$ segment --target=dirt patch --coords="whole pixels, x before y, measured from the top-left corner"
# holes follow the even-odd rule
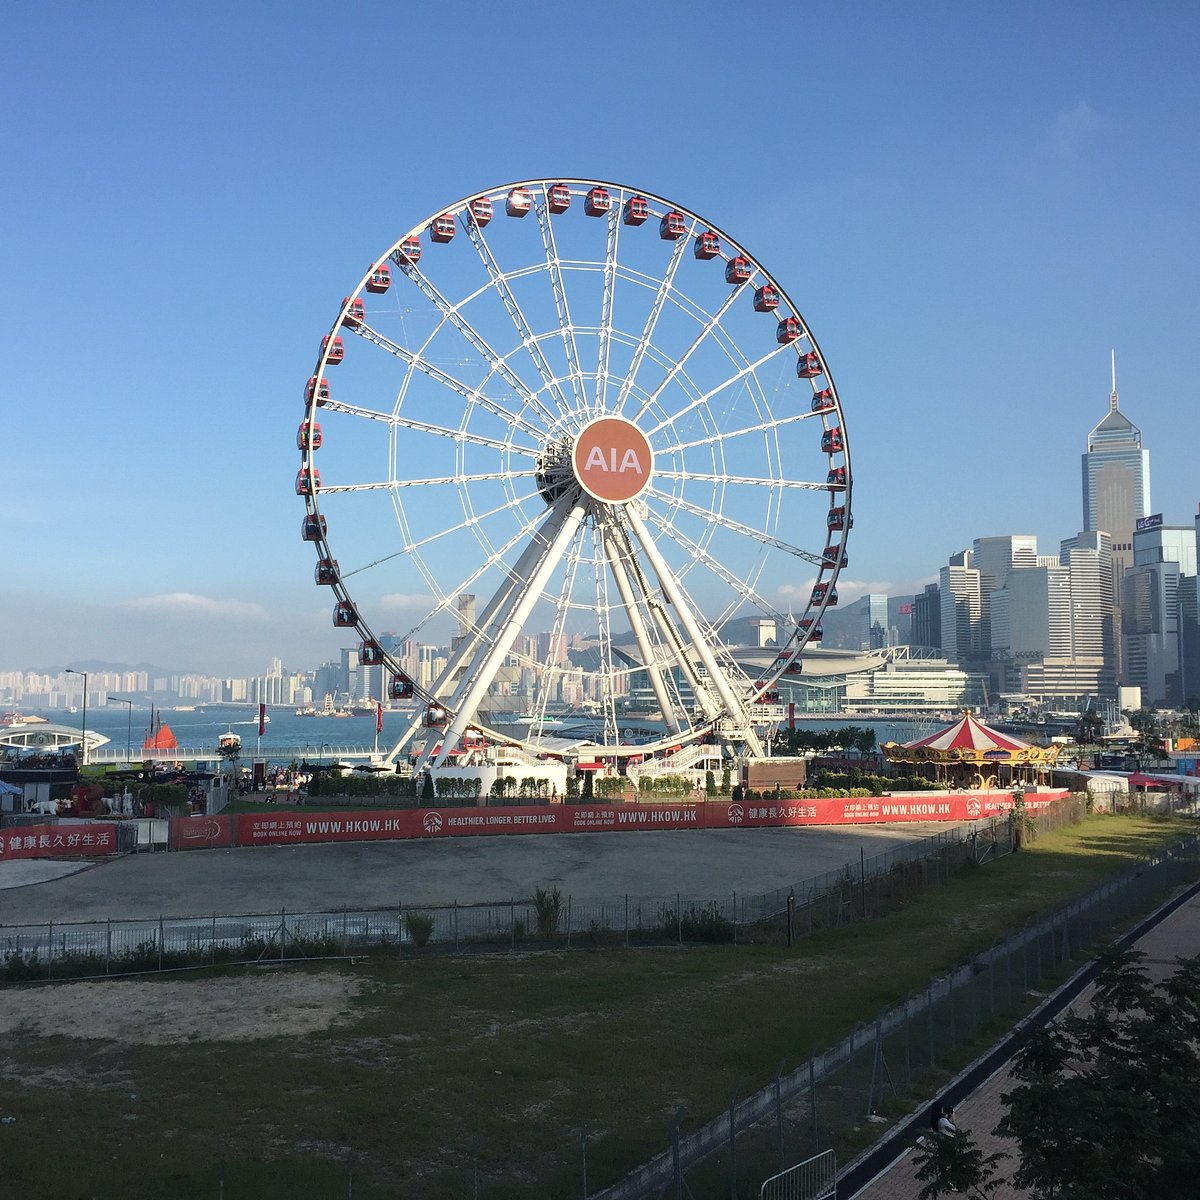
[[[337,972],[281,973],[184,981],[140,981],[82,982],[45,987],[8,989],[0,1010],[0,1036],[16,1033],[154,1045],[207,1041],[249,1041],[285,1035],[307,1034],[324,1030],[344,1020],[350,1003],[363,987],[361,981]]]

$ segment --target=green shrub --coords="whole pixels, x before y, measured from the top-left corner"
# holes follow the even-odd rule
[[[404,913],[404,927],[414,946],[422,949],[429,941],[433,931],[434,923],[433,917],[425,912],[411,910]]]
[[[547,890],[539,887],[535,889],[534,902],[539,936],[545,940],[551,940],[557,933],[563,905],[562,892],[556,887]]]

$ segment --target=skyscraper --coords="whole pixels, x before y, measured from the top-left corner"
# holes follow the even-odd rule
[[[1143,448],[1141,432],[1120,410],[1116,385],[1114,352],[1112,367],[1112,390],[1109,400],[1109,411],[1088,435],[1086,451],[1082,457],[1083,527],[1086,532],[1105,531],[1111,535],[1114,564],[1114,582],[1120,596],[1120,578],[1132,564],[1133,533],[1137,521],[1149,515],[1151,506],[1149,452]]]

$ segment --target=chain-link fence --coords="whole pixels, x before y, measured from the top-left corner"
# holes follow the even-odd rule
[[[1200,838],[1194,837],[1145,861],[1060,911],[1015,933],[859,1028],[837,1046],[796,1065],[781,1063],[775,1080],[751,1097],[731,1101],[729,1109],[702,1127],[683,1134],[677,1121],[663,1133],[668,1149],[614,1185],[595,1194],[595,1200],[637,1200],[665,1195],[689,1195],[695,1200],[757,1197],[763,1180],[816,1153],[832,1149],[840,1161],[847,1161],[894,1118],[909,1113],[923,1098],[933,1097],[955,1072],[993,1043],[1051,987],[1071,973],[1116,926],[1147,911],[1171,889],[1200,880]]]

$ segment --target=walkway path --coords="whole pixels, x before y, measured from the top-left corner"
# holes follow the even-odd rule
[[[1150,977],[1157,982],[1173,972],[1175,959],[1200,954],[1200,897],[1198,893],[1137,940],[1133,945],[1147,956],[1144,962]],[[956,1121],[961,1129],[970,1131],[985,1155],[1002,1149],[1012,1156],[1001,1168],[1001,1175],[1009,1175],[1017,1163],[1015,1144],[997,1137],[992,1133],[1005,1111],[1001,1097],[1017,1084],[1006,1064],[955,1107]],[[888,1169],[855,1195],[855,1200],[916,1200],[924,1184],[918,1183],[912,1154],[910,1150],[896,1160]],[[1027,1200],[1028,1194],[1005,1183],[994,1194],[994,1200]],[[1095,985],[1089,984],[1069,1008],[1073,1011],[1082,1011],[1090,1005]]]

